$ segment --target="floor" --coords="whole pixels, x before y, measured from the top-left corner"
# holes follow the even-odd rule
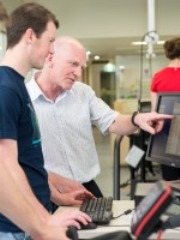
[[[110,139],[110,135],[103,136],[96,128],[93,129],[97,150],[98,154],[101,168],[101,173],[97,176],[96,181],[100,187],[101,191],[103,192],[104,196],[113,196],[113,152],[111,148]],[[130,172],[129,167],[123,167],[125,166],[121,167],[121,175],[120,184],[125,184],[123,183],[129,182],[130,184]],[[160,178],[160,176],[159,167],[155,165],[153,168],[156,176],[152,175],[148,170],[145,177],[150,181],[155,181]],[[124,187],[120,187],[121,199],[130,199],[130,185],[128,184],[128,185]],[[139,175],[138,171],[136,174]]]
[[[103,136],[95,127],[94,130],[94,135],[98,153],[101,169],[101,173],[97,176],[96,181],[100,187],[102,192],[106,196],[113,196],[113,156],[111,147],[110,142],[110,135]],[[123,167],[121,173],[121,183],[123,183],[127,181],[130,177],[129,169],[127,167]],[[121,198],[124,199],[130,199],[129,194],[129,186],[125,187],[126,188],[121,189]]]

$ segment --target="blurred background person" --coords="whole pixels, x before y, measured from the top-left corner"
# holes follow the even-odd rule
[[[180,38],[178,37],[165,41],[163,48],[164,46],[165,55],[169,60],[169,64],[155,74],[152,80],[151,87],[151,95],[152,111],[156,111],[156,105],[159,91],[160,92],[180,92]],[[170,167],[172,166],[161,165],[162,169],[162,175],[163,179],[168,181],[172,180],[176,180],[180,178],[180,168]]]

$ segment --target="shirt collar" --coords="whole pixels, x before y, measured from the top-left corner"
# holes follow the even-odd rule
[[[32,102],[36,100],[40,97],[42,96],[43,97],[47,100],[49,100],[45,95],[41,89],[38,85],[34,77],[34,75],[33,75],[30,81],[26,85],[27,88],[32,101]],[[68,94],[73,94],[74,96],[74,93],[72,89],[68,91],[65,91],[57,97],[56,101],[58,101],[64,98]]]
[[[26,85],[27,88],[32,101],[36,101],[35,100],[39,98],[37,97],[44,95],[42,91],[36,82],[35,78],[34,77],[33,75],[31,79]]]

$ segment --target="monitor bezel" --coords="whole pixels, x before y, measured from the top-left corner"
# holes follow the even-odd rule
[[[152,150],[153,142],[156,137],[156,133],[155,135],[150,135],[150,137],[147,148],[146,155],[146,160],[148,161],[155,162],[169,166],[180,168],[180,156],[178,160],[173,159],[173,161],[168,161],[169,157],[164,156],[162,159],[162,156],[156,156],[156,160],[152,154],[151,155]],[[180,99],[180,92],[162,92],[164,93],[159,93],[158,96],[156,108],[156,111],[159,112],[159,108],[163,97],[168,97],[166,96],[175,97],[179,97],[179,101]],[[170,114],[165,112],[164,114]]]

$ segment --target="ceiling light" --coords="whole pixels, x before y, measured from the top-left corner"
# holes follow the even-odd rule
[[[131,43],[133,45],[147,45],[147,42],[143,41],[136,41]],[[160,45],[164,44],[165,41],[163,40],[159,41],[158,40],[157,44]]]
[[[103,72],[109,72],[109,73],[117,71],[116,70],[116,69],[115,65],[111,63],[106,63],[108,64],[105,64],[103,68]]]
[[[90,51],[86,51],[86,60],[88,61],[90,57],[91,53]]]
[[[95,56],[94,57],[95,60],[99,60],[100,58],[101,57],[97,55]]]
[[[119,68],[120,70],[124,70],[125,68],[125,66],[124,65],[120,65]]]
[[[166,42],[164,40],[160,40],[156,43],[159,45],[162,45]]]
[[[147,45],[147,43],[146,42],[136,41],[131,43],[133,45]]]

